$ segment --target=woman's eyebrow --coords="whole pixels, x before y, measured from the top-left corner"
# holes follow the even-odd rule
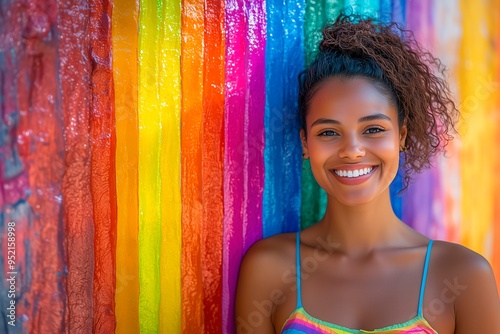
[[[358,123],[369,122],[369,121],[378,120],[386,120],[391,121],[391,118],[384,114],[379,113],[375,114],[362,117],[358,120]],[[311,124],[311,127],[318,125],[325,124],[332,124],[341,125],[341,122],[337,120],[324,118],[320,118],[316,120]]]
[[[342,123],[336,120],[323,118],[319,118],[311,124],[311,128],[312,127],[316,125],[327,124],[334,124],[339,125]]]
[[[366,122],[376,120],[386,120],[391,121],[391,118],[384,114],[378,113],[376,114],[375,114],[363,117],[358,120],[358,123]]]

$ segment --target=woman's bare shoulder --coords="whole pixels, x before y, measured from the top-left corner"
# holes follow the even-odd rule
[[[242,261],[242,268],[249,272],[266,272],[270,274],[290,265],[295,259],[295,233],[282,233],[284,234],[279,234],[259,240],[250,247],[246,253]]]
[[[432,255],[434,259],[433,263],[437,264],[437,267],[450,272],[467,276],[476,272],[485,272],[487,273],[492,272],[491,266],[486,258],[480,254],[466,247],[459,244],[445,241],[435,241],[433,246]]]

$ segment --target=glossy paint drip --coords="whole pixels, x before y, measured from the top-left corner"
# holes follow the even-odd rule
[[[436,214],[440,215],[443,210],[438,210],[434,211],[429,209],[436,205],[436,200],[439,196],[440,191],[439,174],[439,169],[426,169],[420,174],[416,176],[416,182],[410,186],[416,191],[409,191],[404,194],[405,198],[405,202],[409,204],[405,208],[403,214],[403,220],[412,227],[424,234],[430,235],[431,229],[439,223],[439,219],[436,219]],[[433,25],[431,13],[431,1],[418,1],[408,0],[406,3],[407,12],[412,14],[407,16],[406,26],[414,32],[415,40],[425,41],[424,48],[431,51],[434,46],[432,33]]]
[[[13,253],[7,251],[7,246],[12,247],[12,242],[7,237],[7,226],[14,224],[16,240],[14,252],[16,264],[11,268],[6,257],[1,259],[3,272],[16,272],[17,316],[17,329],[38,332],[58,332],[62,330],[65,316],[64,273],[62,248],[61,179],[64,172],[64,153],[62,135],[62,121],[60,112],[57,57],[57,40],[50,32],[55,29],[57,13],[54,2],[32,1],[24,6],[18,3],[10,5],[10,16],[0,18],[7,26],[0,38],[0,85],[0,127],[1,131],[0,146],[0,205],[2,209],[0,216],[0,249],[10,260]],[[2,305],[8,306],[7,292],[11,289],[4,278],[0,286],[6,292],[0,297]],[[2,317],[0,328],[8,328],[9,317]]]
[[[439,201],[435,201],[434,212],[434,223],[429,233],[430,236],[437,239],[443,239],[455,242],[460,242],[458,235],[459,227],[461,191],[460,186],[460,159],[459,161],[460,150],[459,139],[457,135],[457,140],[450,142],[446,148],[446,157],[439,156],[435,159],[436,181],[440,185],[436,188],[440,190],[435,192],[439,197]],[[449,1],[431,2],[430,7],[430,18],[426,21],[431,21],[432,25],[429,34],[432,35],[432,51],[435,56],[442,60],[448,69],[450,89],[458,97],[457,73],[458,67],[460,61],[459,55],[461,34],[461,26],[453,23],[461,21],[461,13],[454,1]],[[410,209],[408,204],[406,209]]]
[[[160,172],[162,135],[161,126],[161,111],[159,97],[159,48],[158,41],[160,34],[160,19],[162,3],[152,0],[141,0],[140,5],[139,28],[139,44],[138,107],[139,144],[138,159],[138,182],[139,214],[138,237],[139,261],[139,319],[141,332],[157,332],[159,323],[159,311],[161,293],[160,284],[161,223],[162,219],[161,200],[161,176]]]
[[[225,0],[210,0],[205,2],[204,57],[203,107],[202,154],[202,191],[203,211],[202,250],[202,265],[201,269],[203,278],[202,282],[204,294],[201,303],[206,306],[203,310],[205,333],[222,333],[222,280],[223,220],[224,209],[223,204],[223,187],[224,131],[224,123],[225,41],[224,26]]]
[[[244,161],[246,153],[244,133],[247,129],[244,121],[246,98],[247,82],[245,73],[246,31],[246,19],[242,0],[226,0],[225,13],[226,52],[225,81],[224,148],[224,204],[223,265],[223,294],[222,298],[223,316],[223,331],[229,333],[234,331],[234,321],[232,317],[234,306],[234,295],[236,287],[239,264],[237,258],[241,258],[244,253],[243,219],[242,215],[244,211],[245,199],[243,191],[244,187]]]
[[[115,0],[113,5],[112,22],[113,75],[115,92],[116,152],[116,184],[117,206],[116,274],[115,299],[116,333],[139,332],[139,272],[138,249],[138,171],[138,155],[137,84],[138,23],[139,7],[137,2],[123,0],[119,1]]]
[[[500,227],[497,222],[500,221],[500,178],[495,177],[495,186],[494,209],[495,211],[494,216],[493,239],[493,256],[492,254],[493,269],[495,273],[495,277],[500,277],[500,243],[497,241],[500,240]],[[500,52],[500,28],[500,13],[498,10],[492,21],[493,32],[497,32],[495,38],[495,44],[496,46],[495,53],[497,56]],[[495,65],[495,77],[497,82],[500,82],[500,61],[499,57],[495,57],[496,60]],[[497,93],[496,97],[495,108],[497,114],[500,109],[500,97]],[[496,154],[496,164],[495,171],[500,167],[500,154]],[[496,143],[500,138],[500,132],[496,130]],[[495,6],[500,6],[500,1],[497,0],[494,2]]]
[[[339,14],[344,5],[344,0],[339,0],[335,1],[330,4],[328,14],[331,17],[327,18],[324,6],[320,1],[312,0],[306,0],[306,4],[304,22],[304,38],[305,66],[307,66],[315,59],[318,49],[318,45],[321,40],[321,31],[327,23],[329,19],[332,19]],[[305,228],[310,226],[321,219],[325,211],[326,205],[326,193],[319,186],[315,180],[310,168],[310,164],[308,160],[304,160],[302,168],[301,189],[301,227]],[[307,126],[303,119],[303,126]]]
[[[267,13],[273,13],[275,14],[267,17],[266,56],[266,106],[264,118],[265,130],[265,146],[264,150],[265,174],[265,183],[263,197],[263,234],[265,237],[273,235],[280,232],[283,228],[282,219],[284,212],[284,203],[279,200],[279,195],[284,193],[284,181],[282,160],[275,157],[282,155],[284,142],[283,137],[284,130],[282,127],[283,122],[284,98],[282,94],[275,94],[284,90],[283,75],[284,77],[283,65],[285,57],[283,53],[285,28],[284,29],[285,12],[276,9],[281,8],[283,1],[266,1]]]
[[[389,20],[396,22],[401,26],[405,27],[406,21],[406,0],[390,0],[390,5],[391,11],[387,13],[383,11],[388,7],[387,1],[382,0],[381,5],[381,10],[380,19],[385,22]],[[400,192],[403,188],[404,168],[400,167],[398,173],[393,181],[390,186],[390,192],[391,202],[394,211],[397,216],[401,219],[403,218],[403,202],[402,195]],[[400,161],[400,166],[402,165],[402,160],[403,156],[401,156]]]
[[[202,51],[204,47],[204,0],[188,0],[183,2],[182,13],[182,35],[183,39],[181,61],[182,99],[181,166],[182,180],[181,187],[183,208],[182,213],[182,264],[182,332],[204,332],[203,307],[202,302],[203,298],[202,256],[203,210],[202,187],[202,176],[203,87],[203,68],[204,60]]]
[[[247,19],[246,42],[246,66],[247,84],[245,95],[245,109],[244,120],[246,128],[244,132],[244,146],[245,150],[243,170],[244,183],[243,188],[245,199],[243,217],[243,234],[244,240],[243,247],[245,251],[256,241],[262,238],[262,197],[264,174],[263,158],[264,136],[265,86],[265,71],[266,25],[265,4],[255,1],[245,5],[245,12]]]
[[[59,58],[60,62],[59,74],[65,150],[64,162],[65,170],[62,182],[62,200],[64,205],[63,219],[64,223],[64,240],[65,260],[67,271],[65,290],[67,299],[67,313],[65,321],[68,331],[72,333],[88,333],[93,331],[93,302],[94,256],[94,226],[91,187],[91,148],[89,128],[92,92],[91,87],[91,62],[89,53],[90,45],[89,25],[90,9],[88,4],[78,4],[74,1],[61,1],[57,3],[58,13]]]
[[[283,194],[288,194],[287,199],[284,203],[284,212],[280,215],[282,218],[281,227],[281,232],[290,232],[298,230],[300,227],[301,179],[302,151],[299,133],[300,133],[300,118],[297,113],[298,107],[298,90],[297,79],[299,71],[304,67],[304,39],[303,35],[304,27],[305,1],[289,1],[286,6],[287,10],[283,24],[285,35],[283,54],[283,101],[284,105],[282,123],[280,127],[283,131],[283,138],[284,142],[282,155],[283,190]],[[274,12],[270,11],[267,17],[272,16]],[[271,43],[266,43],[266,49]]]
[[[495,129],[498,123],[498,105],[494,106],[495,96],[498,92],[498,82],[495,76],[496,72],[491,62],[484,61],[498,56],[493,53],[493,45],[490,41],[493,35],[491,17],[487,14],[491,9],[486,3],[480,3],[474,5],[466,1],[460,1],[461,12],[467,14],[463,21],[463,34],[460,52],[462,61],[459,70],[460,92],[462,103],[462,115],[464,122],[460,123],[461,141],[461,192],[462,196],[461,209],[461,242],[475,250],[487,254],[488,258],[492,255],[491,240],[494,220],[494,207],[500,204],[495,203],[494,180],[496,178],[495,157]]]
[[[406,20],[406,0],[391,0],[392,4],[392,14],[391,12],[392,21],[401,23],[404,27]]]
[[[304,63],[303,20],[305,7],[305,3],[295,1],[286,3],[287,11],[281,11],[283,1],[267,1],[266,69],[266,106],[264,119],[265,139],[264,157],[265,167],[265,181],[262,206],[263,216],[263,235],[267,237],[285,231],[297,231],[300,227],[300,208],[301,148],[299,137],[300,121],[297,112],[297,76]],[[281,201],[283,194],[287,194],[287,201]]]
[[[90,51],[92,71],[91,76],[92,99],[90,117],[91,163],[91,188],[94,211],[94,269],[93,292],[94,332],[101,332],[110,333],[115,331],[115,294],[116,206],[115,153],[116,147],[114,101],[114,91],[112,70],[111,45],[111,1],[90,0]]]
[[[181,5],[177,2],[167,1],[162,8],[162,18],[160,38],[158,42],[160,46],[160,53],[159,57],[160,67],[159,85],[160,85],[162,139],[161,144],[161,176],[162,180],[161,199],[162,215],[160,269],[161,280],[160,284],[161,296],[159,312],[160,316],[158,332],[163,333],[179,333],[181,328],[181,252],[182,248],[181,217],[182,204],[181,199],[181,170],[180,166],[181,156],[181,124],[180,120],[181,108],[181,70],[180,66],[181,46]]]

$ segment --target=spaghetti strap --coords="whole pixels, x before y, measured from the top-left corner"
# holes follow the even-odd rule
[[[297,296],[297,309],[302,307],[301,290],[301,278],[300,271],[301,273],[300,260],[300,231],[296,232],[296,276]]]
[[[433,243],[433,240],[430,240],[428,244],[425,259],[422,278],[420,292],[418,307],[418,316],[423,317],[423,301],[427,276],[431,251]]]

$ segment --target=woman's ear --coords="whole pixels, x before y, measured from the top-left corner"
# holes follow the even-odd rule
[[[404,124],[401,126],[400,133],[400,139],[399,143],[400,148],[404,148],[406,147],[405,143],[406,143],[407,132],[407,128],[406,124]]]
[[[305,159],[308,159],[309,157],[309,153],[307,145],[307,141],[306,134],[304,129],[301,129],[300,134],[301,141],[302,145],[303,155],[301,156]]]

